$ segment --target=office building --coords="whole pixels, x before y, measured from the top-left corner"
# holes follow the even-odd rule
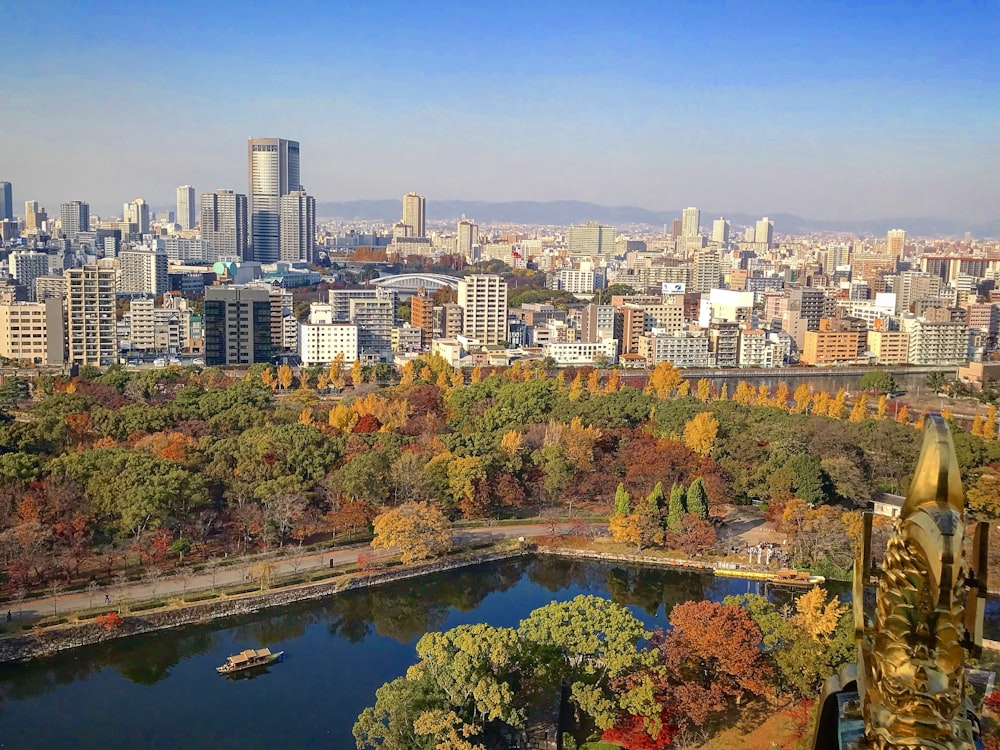
[[[117,361],[116,312],[116,271],[113,261],[100,262],[66,270],[67,362],[72,365],[108,365]]]
[[[666,361],[673,363],[675,367],[711,367],[710,341],[704,331],[683,331],[667,332],[660,329],[654,329],[648,333],[638,336],[634,352],[644,359],[648,367],[655,367],[658,363]]]
[[[280,259],[281,236],[280,225],[281,197],[302,189],[300,179],[300,147],[297,141],[274,138],[249,138],[248,143],[248,164],[249,258],[262,263],[274,262]]]
[[[402,224],[409,227],[409,232],[407,236],[422,238],[426,236],[425,213],[426,202],[424,197],[411,192],[403,196],[402,201]]]
[[[713,221],[712,236],[711,238],[712,242],[724,245],[728,244],[730,231],[730,222],[723,217]]]
[[[768,248],[773,247],[773,223],[766,216],[756,222],[755,233],[755,244],[764,244]]]
[[[463,335],[486,345],[497,344],[504,340],[506,333],[507,311],[507,283],[501,276],[492,274],[469,275],[458,283],[458,304],[463,308]]]
[[[673,219],[671,223],[671,227],[670,238],[675,240],[682,236],[683,232],[683,219]]]
[[[159,296],[168,291],[169,287],[168,270],[168,259],[166,253],[148,249],[132,248],[122,251],[118,256],[121,272],[117,290],[121,294],[141,294]]]
[[[587,343],[610,339],[620,340],[622,335],[621,314],[616,308],[610,305],[589,304],[581,309],[580,330],[580,341]]]
[[[715,248],[698,251],[695,255],[691,277],[692,291],[705,293],[720,286],[721,266],[718,252]]]
[[[47,214],[44,208],[39,208],[37,201],[25,201],[25,231],[29,233],[39,233],[47,230],[46,224],[47,220]]]
[[[247,365],[259,362],[269,362],[273,354],[271,330],[271,303],[267,287],[230,286],[205,288],[203,328],[206,364],[210,366],[223,365]]]
[[[123,222],[131,226],[129,232],[140,235],[148,234],[150,229],[150,206],[143,198],[138,198],[133,201],[123,205]]]
[[[904,254],[906,231],[901,229],[892,229],[887,232],[886,255],[902,260]]]
[[[693,207],[689,207],[682,210],[682,237],[694,237],[700,235],[700,209]]]
[[[65,324],[61,299],[49,299],[42,302],[11,302],[0,305],[0,358],[22,361],[37,365],[60,365],[64,363]]]
[[[177,188],[176,193],[176,203],[175,222],[179,225],[182,230],[189,230],[194,228],[196,224],[196,216],[195,189],[189,185],[185,185]]]
[[[478,226],[474,222],[464,219],[457,224],[456,254],[471,260],[473,255],[473,246],[478,244],[479,240]]]
[[[13,202],[12,183],[4,181],[0,183],[0,222],[6,220],[14,222],[15,217],[13,211]]]
[[[602,225],[595,221],[592,221],[582,225],[572,225],[567,228],[566,237],[567,248],[571,254],[587,256],[612,255],[615,251],[616,233],[615,227]]]
[[[392,350],[391,340],[392,330],[396,324],[396,315],[397,305],[395,292],[378,288],[374,298],[357,298],[349,300],[349,321],[358,327],[358,350],[360,355],[366,355],[370,359],[389,360]]]
[[[280,259],[284,261],[302,261],[313,262],[315,253],[315,199],[301,190],[294,190],[280,198]]]
[[[82,232],[90,232],[89,204],[81,201],[72,201],[60,205],[60,225],[63,236],[72,241],[76,239],[78,234]]]
[[[35,301],[35,280],[40,277],[45,276],[49,273],[49,257],[46,253],[26,250],[16,250],[11,253],[8,260],[10,274],[17,283],[25,288],[28,301]]]
[[[212,260],[241,260],[246,258],[248,235],[248,197],[230,190],[218,190],[213,193],[203,193],[200,198],[200,223],[202,239],[207,243],[213,256]]]

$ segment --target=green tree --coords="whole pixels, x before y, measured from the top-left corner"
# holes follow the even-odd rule
[[[671,489],[668,503],[667,524],[668,530],[674,533],[681,533],[682,529],[683,516],[686,511],[685,504],[686,500],[684,487],[676,484]]]
[[[896,383],[891,373],[881,370],[871,370],[860,379],[859,386],[863,391],[872,391],[881,394],[886,394],[895,391],[897,387]]]
[[[707,491],[703,480],[699,477],[694,480],[689,487],[686,494],[686,508],[687,512],[701,519],[708,519],[708,500]]]
[[[614,512],[627,515],[631,512],[631,499],[629,493],[625,490],[624,483],[619,483],[617,487],[614,499]]]
[[[665,499],[662,484],[663,483],[658,481],[646,499],[647,508],[646,512],[658,518],[663,508]]]

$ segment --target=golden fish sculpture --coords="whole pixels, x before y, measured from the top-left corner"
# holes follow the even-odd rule
[[[866,520],[865,548],[855,567],[854,612],[859,649],[858,687],[866,744],[875,750],[973,750],[975,727],[970,715],[964,666],[967,653],[981,649],[985,593],[987,525],[977,523],[970,563],[965,550],[964,497],[953,442],[946,421],[936,414],[928,418],[916,472],[889,541],[880,570],[870,566],[870,515]],[[875,575],[877,583],[874,617],[869,621],[863,610],[863,588]]]

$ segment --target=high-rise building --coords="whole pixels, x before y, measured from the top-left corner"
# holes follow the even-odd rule
[[[473,249],[473,245],[478,244],[478,226],[472,221],[464,219],[457,224],[457,230],[456,253],[467,258],[472,258]]]
[[[566,239],[568,249],[571,254],[592,256],[597,255],[611,255],[615,252],[616,232],[615,227],[602,225],[595,221],[592,221],[582,225],[572,225],[567,228]]]
[[[117,359],[116,314],[116,271],[113,262],[102,262],[66,270],[67,295],[66,299],[68,356],[66,361],[70,364],[98,366],[112,364]]]
[[[425,214],[426,202],[424,197],[411,192],[403,196],[402,201],[402,223],[410,227],[411,230],[409,236],[418,237],[426,237]]]
[[[708,249],[695,252],[692,276],[692,291],[704,293],[719,287],[721,268],[718,250],[714,249]]]
[[[27,300],[35,301],[35,280],[40,277],[45,276],[49,273],[49,258],[46,253],[26,250],[16,250],[11,253],[8,260],[10,274],[19,285],[24,286],[27,291]]]
[[[189,230],[194,228],[197,219],[196,215],[195,190],[192,186],[188,185],[177,187],[176,194],[176,207],[175,220],[182,230]]]
[[[683,230],[683,219],[673,219],[671,225],[671,239],[675,240],[682,236]]]
[[[136,248],[122,251],[118,257],[120,263],[121,275],[118,287],[118,292],[136,294],[148,294],[158,297],[169,290],[168,269],[168,259],[166,253]]]
[[[249,258],[264,263],[276,262],[281,256],[281,240],[280,221],[281,197],[302,189],[300,179],[300,147],[297,141],[274,138],[249,138],[248,143],[248,202],[250,231]]]
[[[315,250],[315,199],[301,190],[295,190],[280,198],[280,259],[284,261],[313,261]]]
[[[10,182],[4,181],[0,183],[0,222],[6,220],[13,221],[15,217],[13,213],[13,201],[12,186]]]
[[[269,362],[273,353],[271,330],[271,303],[267,287],[230,286],[226,287],[207,287],[205,293],[203,333],[206,365],[253,364],[259,362]]]
[[[902,259],[904,251],[906,234],[905,230],[899,229],[892,229],[887,232],[886,254],[897,258]]]
[[[418,327],[422,330],[422,342],[423,346],[429,346],[434,334],[434,298],[428,295],[426,288],[419,287],[416,294],[410,299],[411,325]]]
[[[358,327],[358,349],[360,354],[372,359],[388,360],[392,355],[391,332],[396,323],[397,301],[395,292],[378,288],[375,298],[352,298],[349,303],[349,321]]]
[[[719,243],[724,245],[729,243],[730,222],[723,217],[721,217],[713,222],[712,237],[712,242]]]
[[[758,244],[765,244],[769,249],[773,244],[773,224],[766,216],[756,222],[755,233],[755,242]]]
[[[580,336],[580,341],[592,343],[604,340],[614,339],[620,341],[622,334],[622,317],[620,311],[610,305],[589,304],[581,309]]]
[[[208,244],[215,259],[245,259],[247,251],[248,223],[248,197],[230,190],[218,190],[214,193],[202,193],[200,199],[200,224],[202,239]]]
[[[40,365],[59,365],[64,363],[65,329],[62,301],[58,299],[49,299],[39,302],[12,302],[0,304],[0,357],[15,360],[23,360]]]
[[[90,229],[89,206],[86,202],[76,200],[60,205],[60,220],[62,233],[67,239],[74,240],[79,232],[88,232]]]
[[[502,276],[490,274],[469,275],[458,283],[458,303],[464,310],[463,335],[477,340],[486,345],[497,344],[505,340],[507,319],[507,285]],[[610,247],[614,245],[612,240]]]
[[[37,201],[31,200],[25,202],[25,230],[30,233],[40,232],[46,229],[45,225],[47,221],[47,214],[44,208],[39,208]]]
[[[133,201],[123,205],[123,221],[128,224],[135,226],[135,233],[142,235],[149,233],[150,225],[150,206],[143,198],[138,198]]]
[[[693,207],[687,207],[682,212],[682,237],[693,237],[700,234],[700,209]]]

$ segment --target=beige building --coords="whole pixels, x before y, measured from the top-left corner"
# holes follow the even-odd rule
[[[819,366],[856,362],[859,357],[859,337],[857,332],[853,331],[806,331],[804,335],[804,344],[799,360],[804,364]]]
[[[40,365],[60,365],[64,363],[65,329],[61,299],[49,299],[42,302],[16,302],[0,305],[0,357]]]
[[[867,348],[874,355],[876,364],[883,365],[899,365],[908,363],[908,334],[902,331],[870,330],[867,334]]]
[[[89,365],[111,365],[117,358],[116,316],[115,301],[117,272],[113,263],[102,262],[69,269],[66,274],[67,295],[66,299],[68,356],[67,360],[70,364]]]
[[[475,339],[486,345],[497,344],[506,339],[507,309],[507,283],[501,276],[492,274],[480,274],[469,276],[460,281],[458,287],[458,303],[464,311],[463,336]]]
[[[411,192],[403,196],[402,201],[402,224],[409,226],[410,228],[409,236],[420,238],[426,237],[425,217],[426,201],[424,197]]]

